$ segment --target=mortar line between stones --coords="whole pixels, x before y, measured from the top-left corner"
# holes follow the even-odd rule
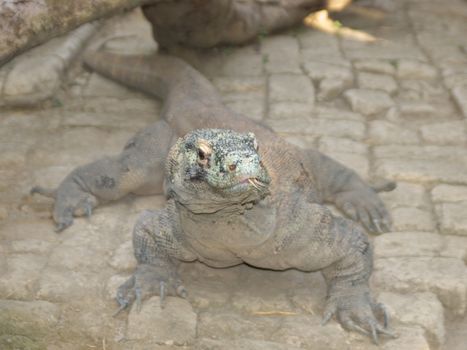
[[[452,90],[446,84],[444,77],[442,73],[442,69],[436,64],[436,62],[420,42],[416,33],[415,28],[413,24],[413,19],[410,13],[411,9],[411,5],[412,4],[408,3],[403,7],[406,12],[406,16],[409,20],[409,25],[412,37],[413,37],[414,41],[420,50],[424,55],[429,63],[435,68],[438,74],[439,78],[437,81],[449,94],[449,100],[454,107],[455,105],[455,109],[459,115],[459,116],[463,117],[463,112],[458,105],[454,100],[452,94]],[[466,132],[465,127],[463,132]],[[463,121],[466,118],[462,118]],[[421,140],[423,144],[423,139],[421,139]]]
[[[264,121],[269,119],[269,113],[270,109],[269,108],[270,91],[269,85],[270,87],[270,74],[266,73],[265,74],[264,82],[265,86],[265,91],[263,103],[263,113],[262,120]],[[264,70],[264,63],[263,65],[263,72]]]
[[[449,95],[449,99],[451,103],[455,106],[457,112],[462,116],[462,112],[453,99],[451,91],[446,85],[445,81],[442,74],[441,70],[426,49],[420,42],[416,32],[412,17],[410,12],[412,9],[410,3],[407,3],[404,7],[405,14],[408,20],[409,25],[412,37],[415,43],[419,49],[424,55],[428,62],[435,68],[437,72],[439,77],[438,81],[442,85],[443,89],[447,91]],[[423,186],[425,190],[427,195],[427,199],[429,207],[429,211],[435,223],[435,232],[443,237],[445,237],[441,231],[441,219],[436,210],[436,206],[434,202],[433,203],[432,192],[433,188],[443,182],[439,182],[435,184],[426,184]],[[422,137],[420,129],[417,129],[417,133],[419,137],[421,144],[424,145],[426,144]],[[466,129],[464,123],[464,132],[466,135]],[[465,146],[465,140],[464,143]]]

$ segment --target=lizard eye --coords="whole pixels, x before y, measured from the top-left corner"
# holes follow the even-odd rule
[[[198,163],[202,166],[207,166],[212,152],[212,149],[210,145],[207,140],[201,139],[198,142],[198,151],[197,149],[198,155]]]
[[[198,152],[198,164],[204,167],[208,165],[209,159],[209,154],[205,153],[203,150],[199,149]]]
[[[232,170],[232,172],[236,170],[236,164],[230,164],[228,167],[231,172]]]
[[[203,160],[202,161],[206,159],[206,155],[200,148],[198,151],[198,156],[199,160]]]

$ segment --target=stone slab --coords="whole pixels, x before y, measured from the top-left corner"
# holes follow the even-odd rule
[[[437,257],[392,257],[376,259],[373,280],[377,285],[386,290],[402,293],[429,292],[435,293],[445,307],[450,310],[453,314],[460,315],[465,314],[467,293],[467,272],[463,261],[455,258]]]
[[[349,89],[344,94],[345,99],[347,100],[351,107],[354,112],[362,113],[364,115],[374,115],[385,112],[388,109],[393,106],[394,103],[390,96],[386,92],[374,90],[366,89]]]
[[[176,345],[181,345],[190,344],[194,342],[196,334],[197,317],[188,301],[175,297],[167,297],[165,301],[165,308],[160,308],[160,297],[154,297],[144,302],[141,311],[137,312],[136,307],[133,307],[128,317],[128,321],[127,338],[131,340],[140,340],[153,341],[159,343],[171,342]]]

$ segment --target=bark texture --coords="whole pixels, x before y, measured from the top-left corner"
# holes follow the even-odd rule
[[[81,0],[77,1],[55,0],[0,0],[0,65],[22,52],[51,38],[65,33],[85,23],[145,4],[157,2],[161,0]]]

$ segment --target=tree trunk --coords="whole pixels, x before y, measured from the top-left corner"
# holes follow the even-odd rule
[[[42,0],[0,0],[0,66],[16,55],[53,37],[61,35],[87,22],[111,15],[117,12],[133,8],[143,4],[154,3],[161,0]]]

